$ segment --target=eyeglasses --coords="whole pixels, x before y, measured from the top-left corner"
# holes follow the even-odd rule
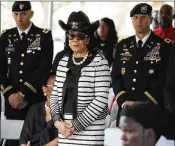
[[[79,40],[83,40],[89,36],[83,33],[79,33],[75,34],[74,33],[70,33],[68,34],[67,35],[67,36],[69,40],[73,40],[75,37]]]

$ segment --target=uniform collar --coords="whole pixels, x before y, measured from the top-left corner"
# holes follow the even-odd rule
[[[142,46],[142,48],[149,37],[151,33],[151,29],[148,34],[143,38],[142,39],[142,43],[143,41]],[[135,34],[137,45],[139,40],[140,40]]]
[[[30,23],[29,27],[24,31],[22,31],[18,28],[20,27],[17,27],[20,37],[21,37],[21,33],[24,32],[25,32],[27,35],[32,26],[32,23]]]

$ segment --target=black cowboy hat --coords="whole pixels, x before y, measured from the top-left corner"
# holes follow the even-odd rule
[[[99,21],[93,22],[95,23],[90,23],[90,21],[88,17],[84,12],[80,11],[76,12],[72,12],[69,17],[66,25],[62,20],[59,20],[59,24],[62,29],[66,31],[71,30],[83,32],[87,34],[92,33],[98,29],[99,25]]]

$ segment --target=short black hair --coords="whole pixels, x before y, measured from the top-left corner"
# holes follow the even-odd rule
[[[53,72],[48,72],[43,76],[42,81],[42,85],[45,86],[46,86],[49,78],[51,77],[55,77],[55,73]]]
[[[163,129],[167,126],[167,120],[165,114],[166,116],[164,109],[159,106],[154,104],[154,103],[147,101],[143,102],[143,101],[139,102],[136,102],[132,105],[125,105],[120,114],[120,116],[124,116],[128,117],[141,124],[145,129],[152,128],[156,134],[157,140],[159,139],[161,135],[164,135],[164,131],[167,129]]]

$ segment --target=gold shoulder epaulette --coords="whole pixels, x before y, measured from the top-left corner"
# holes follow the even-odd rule
[[[168,38],[164,39],[165,42],[168,43],[173,42],[169,39]]]
[[[45,33],[48,33],[50,30],[46,28],[42,31]]]
[[[4,29],[2,32],[2,34],[6,32],[7,30],[8,29]]]

